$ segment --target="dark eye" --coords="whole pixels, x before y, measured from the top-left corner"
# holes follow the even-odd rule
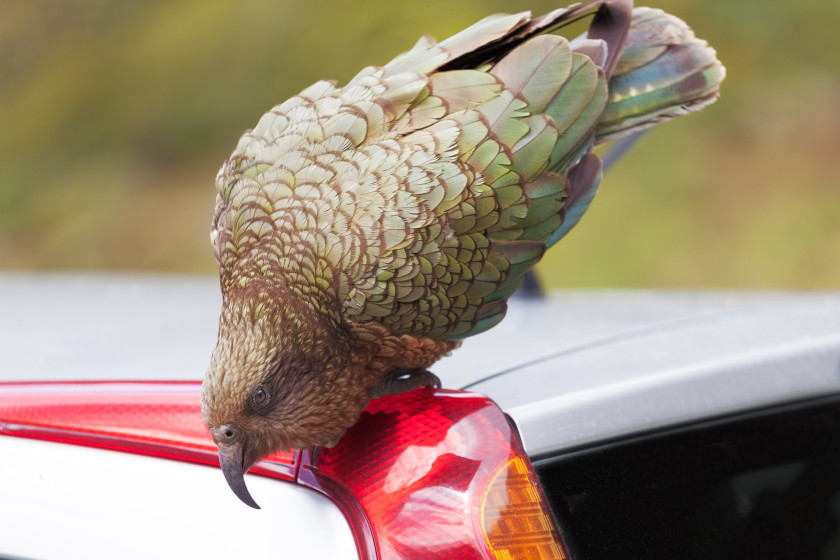
[[[263,387],[258,387],[253,395],[253,404],[257,407],[264,405],[268,401],[269,395],[268,391]]]

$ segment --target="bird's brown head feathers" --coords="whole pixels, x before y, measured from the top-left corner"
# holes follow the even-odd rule
[[[297,448],[331,445],[356,421],[370,398],[370,387],[358,382],[359,372],[367,367],[365,357],[368,353],[357,347],[329,316],[291,295],[260,289],[227,293],[222,309],[218,339],[202,389],[201,402],[203,419],[219,448],[222,467],[231,489],[247,504],[257,507],[245,488],[243,476],[254,462],[276,451]]]

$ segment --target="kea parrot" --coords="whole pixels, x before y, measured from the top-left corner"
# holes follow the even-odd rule
[[[258,507],[245,486],[244,475],[256,461],[278,450],[331,447],[358,418],[370,399],[440,383],[427,368],[467,338],[492,328],[505,316],[507,301],[545,251],[570,231],[590,205],[601,179],[601,161],[592,147],[704,107],[716,99],[725,71],[712,48],[679,19],[657,9],[633,8],[631,0],[602,0],[574,5],[533,19],[528,12],[492,15],[439,43],[425,35],[409,50],[382,66],[365,67],[345,85],[321,80],[267,112],[242,138],[216,177],[217,198],[210,231],[223,297],[217,341],[201,391],[202,417],[219,449],[220,466],[231,489],[247,505]],[[552,32],[588,15],[592,17],[587,33],[570,41]]]

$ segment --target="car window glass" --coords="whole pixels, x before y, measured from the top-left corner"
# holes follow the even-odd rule
[[[592,560],[621,558],[625,560],[706,560],[749,559],[840,560],[840,398],[836,396],[678,428],[535,461],[538,471],[573,558]]]

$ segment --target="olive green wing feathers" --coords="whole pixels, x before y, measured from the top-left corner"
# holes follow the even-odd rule
[[[406,237],[400,246],[384,246],[377,256],[377,272],[355,283],[345,311],[355,321],[377,320],[390,326],[395,332],[451,339],[474,335],[493,326],[504,317],[506,301],[544,252],[574,226],[592,201],[602,176],[599,157],[589,153],[595,143],[687,112],[714,99],[722,76],[722,67],[706,44],[696,39],[681,21],[657,10],[639,9],[633,12],[633,24],[626,35],[595,31],[570,43],[556,35],[538,35],[580,12],[529,21],[526,15],[494,16],[437,45],[426,37],[412,50],[385,66],[385,72],[426,72],[426,87],[407,104],[406,112],[396,120],[397,142],[429,146],[422,169],[436,178],[438,185],[416,199],[427,220],[423,223],[406,223]],[[606,70],[615,68],[616,76],[608,81]],[[395,206],[388,210],[398,216],[404,207]],[[693,76],[699,72],[706,77],[702,85]],[[643,90],[647,98],[627,94]],[[459,60],[476,68],[457,67]],[[649,81],[651,74],[662,77],[658,82]],[[409,181],[407,192],[417,193]],[[612,120],[602,124],[605,114]]]
[[[544,34],[523,42],[500,59],[476,69],[429,70],[446,62],[443,54],[481,47],[488,36],[498,42],[500,33],[526,27],[531,21],[522,15],[493,17],[477,24],[478,40],[470,29],[436,46],[425,38],[418,47],[385,66],[381,76],[388,80],[391,71],[412,75],[426,87],[403,88],[398,106],[406,111],[392,116],[393,142],[414,155],[419,166],[412,166],[410,158],[386,171],[400,181],[401,204],[376,201],[390,220],[394,243],[381,243],[370,252],[375,270],[366,267],[350,277],[345,312],[352,321],[381,321],[395,332],[438,338],[459,338],[487,330],[503,318],[506,301],[544,252],[548,241],[564,221],[566,197],[593,185],[570,185],[570,172],[594,141],[594,129],[608,98],[605,72],[587,55],[574,52],[566,38]],[[586,159],[587,169],[598,161]]]
[[[425,36],[410,50],[381,67],[366,67],[344,87],[321,81],[268,112],[243,138],[217,177],[218,196],[211,235],[225,290],[246,285],[254,278],[272,278],[303,297],[339,302],[344,317],[351,322],[379,322],[395,333],[455,340],[489,329],[504,317],[507,299],[546,250],[576,224],[594,196],[601,178],[601,161],[591,151],[596,142],[614,138],[706,105],[716,97],[723,71],[712,50],[678,20],[657,10],[636,9],[629,31],[620,23],[630,18],[629,1],[592,2],[532,19],[528,13],[491,16],[439,44]],[[589,34],[570,42],[547,32],[597,9]]]

